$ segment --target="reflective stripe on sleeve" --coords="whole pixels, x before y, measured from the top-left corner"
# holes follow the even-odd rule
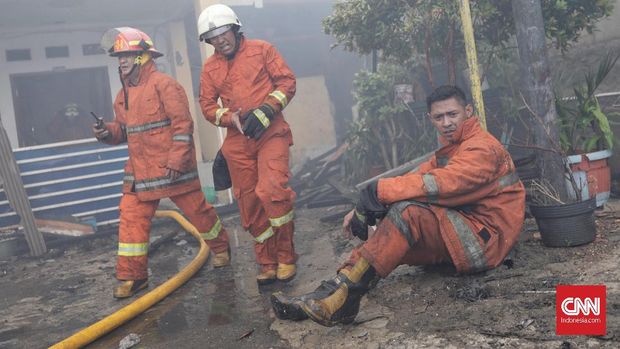
[[[135,179],[134,175],[130,173],[125,173],[124,177],[123,178],[123,182],[129,183],[134,181]]]
[[[423,180],[426,191],[426,195],[429,202],[430,203],[436,203],[438,199],[439,193],[439,191],[437,183],[435,178],[436,177],[431,174],[428,173],[423,175]]]
[[[518,183],[520,179],[517,173],[513,171],[513,172],[499,178],[498,180],[499,184],[499,188],[502,189],[515,184]]]
[[[218,126],[220,125],[222,116],[227,112],[229,111],[229,108],[219,108],[216,112],[215,117],[216,115],[215,125]]]
[[[173,141],[191,143],[192,139],[192,135],[190,134],[177,134],[173,136]]]
[[[286,95],[282,92],[278,90],[275,90],[268,95],[275,98],[281,103],[282,109],[284,109],[288,103],[288,101]]]

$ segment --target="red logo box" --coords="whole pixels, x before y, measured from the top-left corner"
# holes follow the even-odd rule
[[[556,285],[556,335],[606,335],[606,286],[602,285]]]

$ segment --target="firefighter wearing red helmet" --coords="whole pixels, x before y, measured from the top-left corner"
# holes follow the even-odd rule
[[[246,39],[240,31],[242,25],[233,10],[226,5],[216,4],[204,9],[198,18],[198,29],[199,39],[213,46],[216,52],[204,62],[200,85],[200,103],[204,117],[216,126],[226,128],[227,134],[221,150],[229,171],[223,170],[223,174],[230,173],[234,195],[238,202],[242,224],[253,235],[256,260],[260,267],[256,281],[262,285],[278,280],[287,282],[296,275],[296,255],[293,242],[294,224],[293,204],[296,194],[288,185],[289,174],[289,148],[293,143],[291,129],[281,113],[296,93],[296,78],[283,58],[273,46],[265,41]],[[216,179],[219,172],[214,170]]]
[[[215,267],[227,266],[230,260],[227,234],[213,207],[206,202],[199,180],[193,138],[193,123],[189,110],[188,99],[182,86],[171,77],[158,71],[153,59],[163,55],[155,49],[150,37],[143,32],[134,28],[125,27],[111,29],[102,37],[102,45],[112,57],[117,57],[122,88],[118,93],[114,102],[115,119],[102,125],[94,124],[93,130],[98,140],[111,145],[127,142],[129,155],[125,168],[122,197],[120,203],[119,243],[116,272],[121,284],[114,289],[114,298],[126,298],[147,287],[147,257],[151,220],[158,206],[160,199],[168,197],[178,206],[198,230],[215,255],[213,262]]]

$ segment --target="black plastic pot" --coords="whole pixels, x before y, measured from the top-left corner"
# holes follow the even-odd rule
[[[594,211],[596,207],[596,197],[585,201],[563,205],[547,206],[538,206],[530,205],[530,211],[537,223],[544,245],[551,247],[566,247],[582,245],[593,241],[596,236],[596,228],[594,216]]]

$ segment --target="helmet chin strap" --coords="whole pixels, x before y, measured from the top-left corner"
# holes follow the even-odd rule
[[[127,74],[123,74],[122,70],[119,65],[118,71],[123,91],[124,97],[125,106],[124,106],[127,111],[129,107],[128,102],[128,90],[125,81],[126,78],[130,85],[134,85],[137,84],[137,79],[139,76],[141,67],[148,62],[151,58],[151,53],[144,51],[134,59],[134,62],[131,69]]]

